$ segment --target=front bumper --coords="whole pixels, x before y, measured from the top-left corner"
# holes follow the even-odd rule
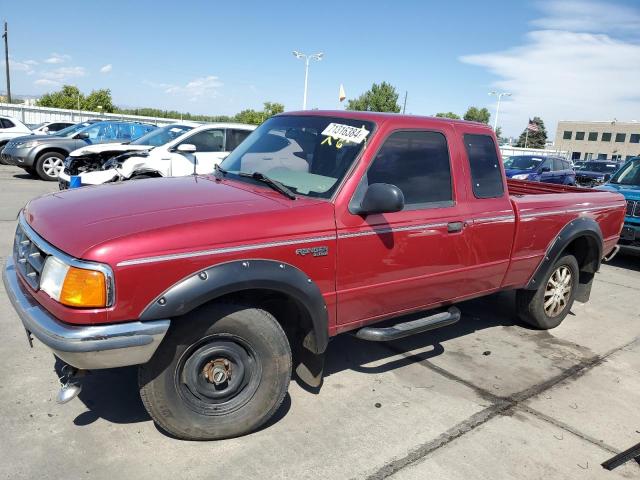
[[[640,252],[640,225],[639,225],[625,221],[618,244],[620,247],[622,252]]]
[[[19,316],[26,330],[51,349],[63,361],[79,369],[98,369],[119,367],[146,363],[151,357],[164,337],[170,325],[170,320],[160,320],[144,322],[139,321],[107,325],[94,325],[82,326],[65,324],[54,317],[39,304],[20,282],[13,258],[9,257],[3,272],[5,289],[12,304]]]
[[[21,167],[32,167],[34,162],[34,155],[32,155],[32,148],[18,148],[9,146],[5,146],[1,153],[3,161],[8,165],[13,165]]]

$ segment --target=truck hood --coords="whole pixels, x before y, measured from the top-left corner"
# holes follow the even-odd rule
[[[72,157],[75,157],[93,154],[102,154],[106,152],[113,153],[113,155],[120,153],[135,151],[140,151],[149,150],[154,147],[147,145],[135,145],[119,143],[113,143],[109,144],[104,144],[88,145],[75,150],[68,155]]]
[[[640,200],[640,185],[629,185],[609,183],[604,183],[606,184],[600,186],[595,189],[602,190],[611,191],[615,192],[620,193],[627,199],[636,200]]]
[[[141,180],[86,187],[58,192],[40,197],[29,202],[24,210],[25,219],[37,233],[57,248],[75,257],[113,264],[125,259],[209,248],[220,243],[251,241],[285,234],[292,229],[300,228],[300,215],[289,218],[286,213],[316,204],[332,211],[332,203],[303,197],[292,201],[266,187],[230,180],[219,182],[208,175]],[[333,222],[333,215],[319,215],[328,226]]]

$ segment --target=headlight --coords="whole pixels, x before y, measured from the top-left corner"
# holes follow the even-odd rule
[[[40,280],[40,289],[62,304],[73,307],[97,308],[107,306],[107,283],[104,273],[97,270],[83,269],[68,265],[54,256],[48,256]]]
[[[528,179],[529,175],[530,174],[517,174],[519,175],[515,175],[512,177],[513,179],[524,180]]]
[[[31,140],[33,141],[20,142],[15,144],[16,147],[25,148],[31,148],[35,146],[40,142],[36,141],[35,141]]]

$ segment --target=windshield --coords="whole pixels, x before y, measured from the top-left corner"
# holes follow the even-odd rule
[[[528,156],[511,156],[504,162],[505,168],[509,169],[528,170],[532,170],[537,168],[544,160],[544,158]]]
[[[615,173],[610,181],[610,183],[626,185],[640,185],[640,157],[631,161],[626,164],[619,170]]]
[[[619,165],[610,163],[600,162],[586,162],[575,166],[575,171],[589,171],[603,173],[612,173],[616,171]]]
[[[298,194],[314,197],[330,198],[362,149],[374,128],[374,124],[366,121],[334,117],[318,116],[277,116],[269,119],[259,127],[226,158],[221,165],[232,177],[246,181],[254,181],[238,175],[242,173],[251,174],[255,172],[261,173],[279,182]]]
[[[88,122],[82,122],[70,126],[59,131],[52,135],[60,137],[66,137],[70,136],[92,124]]]
[[[131,142],[132,145],[139,145],[160,146],[165,144],[193,129],[193,127],[185,125],[169,125],[164,127],[158,128],[144,135],[136,140]]]

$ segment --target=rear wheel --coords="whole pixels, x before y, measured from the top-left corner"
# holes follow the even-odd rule
[[[138,368],[141,398],[147,410],[155,422],[170,434],[183,439],[208,440],[235,437],[254,431],[267,421],[278,409],[287,391],[291,374],[291,351],[286,335],[274,317],[264,310],[240,305],[214,304],[202,308],[184,317],[178,318],[150,361]]]
[[[579,278],[579,267],[577,261],[573,255],[567,254],[557,260],[537,290],[518,290],[516,296],[516,303],[518,314],[521,320],[539,329],[550,329],[559,325],[570,311],[575,298],[575,291]]]
[[[36,160],[35,170],[40,178],[47,181],[57,181],[59,175],[64,168],[64,155],[57,152],[45,152]]]

